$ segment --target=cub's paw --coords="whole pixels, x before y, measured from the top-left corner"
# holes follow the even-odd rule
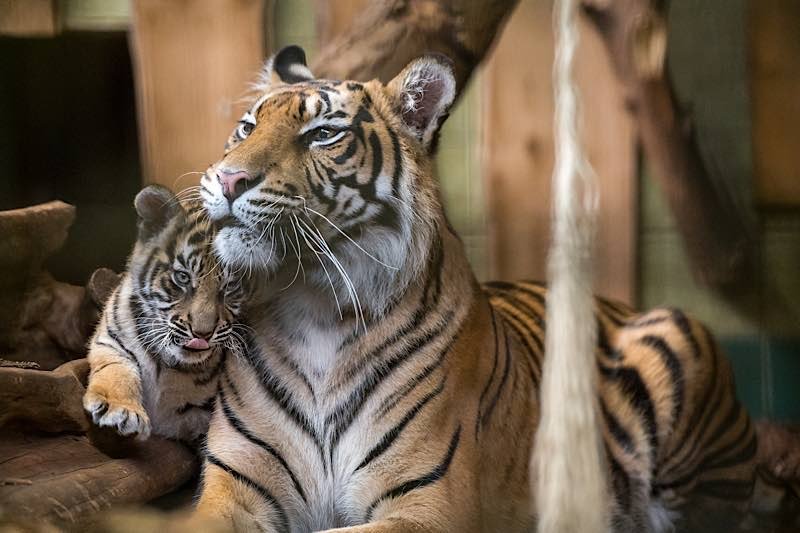
[[[135,435],[141,439],[146,439],[150,434],[151,429],[149,418],[144,408],[140,403],[135,401],[114,399],[90,389],[84,396],[83,401],[84,408],[91,416],[94,423],[98,426],[114,428],[120,435],[126,436]]]

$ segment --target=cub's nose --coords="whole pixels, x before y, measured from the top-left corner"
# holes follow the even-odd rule
[[[245,171],[227,172],[221,170],[217,170],[217,177],[223,189],[223,194],[231,204],[245,192],[249,189],[254,179],[250,174]]]

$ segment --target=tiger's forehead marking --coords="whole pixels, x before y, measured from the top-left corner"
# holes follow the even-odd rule
[[[349,97],[355,93],[364,91],[363,85],[356,82],[344,82],[324,80],[313,80],[279,87],[265,93],[256,100],[249,112],[254,118],[258,116],[265,104],[272,103],[279,105],[289,102],[300,96],[298,105],[300,118],[314,118],[322,113],[331,114],[328,118],[346,118],[345,104],[353,100]],[[307,114],[311,116],[302,117]]]

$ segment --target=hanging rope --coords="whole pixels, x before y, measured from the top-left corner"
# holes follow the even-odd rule
[[[556,0],[554,7],[554,28],[557,41],[554,68],[556,162],[553,177],[553,239],[548,262],[549,291],[547,301],[547,326],[540,409],[541,418],[536,438],[532,467],[532,490],[536,500],[539,533],[606,533],[608,529],[605,465],[598,415],[595,356],[596,334],[591,278],[591,250],[596,216],[597,196],[593,173],[582,151],[578,128],[578,95],[572,76],[574,58],[579,38],[577,24],[577,0]]]

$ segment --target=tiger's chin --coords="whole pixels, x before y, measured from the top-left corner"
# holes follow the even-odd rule
[[[161,350],[160,356],[162,361],[166,367],[174,367],[200,365],[209,360],[221,347],[213,345],[207,349],[201,351],[185,349],[182,344],[173,344]]]
[[[270,240],[269,236],[256,234],[247,228],[240,226],[230,226],[219,230],[214,240],[214,252],[226,269],[235,272],[242,269],[248,273],[254,272],[268,274],[274,273],[278,268],[284,253],[280,252],[281,243]]]

